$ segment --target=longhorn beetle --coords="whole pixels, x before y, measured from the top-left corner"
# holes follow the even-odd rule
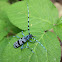
[[[41,45],[46,51],[46,48],[39,42],[38,42],[39,41],[34,38],[32,37],[34,37],[31,33],[30,35],[29,25],[29,8],[27,3],[28,15],[28,31],[29,35],[24,36],[26,35],[24,35],[22,30],[22,33],[23,37],[21,38],[17,36],[15,37],[20,38],[19,40],[15,42],[13,46],[15,47],[13,48],[17,48],[21,46],[21,50],[25,48],[26,47],[28,48],[34,53],[33,51],[29,46],[27,41],[33,42],[29,39],[33,39],[34,40],[40,44],[41,44]],[[25,42],[27,42],[27,46],[24,47],[23,46]]]

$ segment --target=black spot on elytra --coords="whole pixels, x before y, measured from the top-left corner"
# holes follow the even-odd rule
[[[16,48],[18,48],[17,45]]]
[[[19,40],[17,41],[18,43],[18,45],[20,45]]]
[[[24,41],[21,42],[24,43]]]

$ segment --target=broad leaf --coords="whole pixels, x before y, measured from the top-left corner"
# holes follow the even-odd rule
[[[42,1],[41,0],[38,1],[37,0],[35,0],[35,2],[33,0],[29,1],[28,6],[29,6],[30,24],[31,26],[36,24],[39,24],[40,25],[39,23],[43,23],[41,24],[42,29],[46,30],[47,29],[47,30],[50,29],[51,27],[53,27],[53,24],[55,24],[56,22],[55,20],[57,20],[58,17],[58,13],[55,7],[49,0],[47,2],[45,0],[42,0]],[[18,2],[12,5],[11,5],[11,7],[9,7],[9,9],[7,9],[8,16],[12,23],[18,27],[24,30],[24,29],[27,30],[27,21],[28,21],[28,9],[27,9],[27,3],[23,1],[20,2]],[[34,28],[35,26],[33,26]],[[54,14],[54,13],[56,13]],[[39,21],[37,22],[37,21]],[[49,26],[48,26],[49,25]],[[37,26],[36,26],[37,27]],[[23,27],[23,28],[22,28]]]
[[[33,48],[34,53],[30,50],[28,48],[26,48],[21,51],[21,47],[20,48],[16,48],[16,49],[13,47],[14,42],[16,42],[18,40],[17,38],[13,38],[13,39],[11,39],[11,41],[8,44],[4,50],[1,54],[2,54],[2,58],[1,58],[2,59],[2,62],[8,62],[8,61],[10,62],[13,61],[13,62],[17,62],[18,61],[18,62],[45,62],[46,61],[46,62],[60,62],[60,55],[62,55],[60,54],[61,52],[60,52],[60,45],[59,45],[59,42],[56,36],[53,33],[49,32],[48,33],[43,33],[42,35],[41,33],[36,33],[37,36],[36,36],[36,38],[39,42],[41,42],[44,46],[46,48],[46,50],[38,43],[36,41],[35,43],[30,43],[30,42],[28,42],[30,48]],[[22,34],[19,33],[18,36],[23,37]],[[27,33],[24,33],[25,35],[27,35]],[[26,44],[23,45],[26,46]],[[34,40],[32,40],[34,42]],[[40,35],[39,34],[40,34]],[[47,51],[46,51],[47,50]]]

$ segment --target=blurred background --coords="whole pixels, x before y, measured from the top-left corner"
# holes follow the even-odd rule
[[[60,17],[62,16],[62,0],[51,0],[58,10],[59,14],[59,18]]]

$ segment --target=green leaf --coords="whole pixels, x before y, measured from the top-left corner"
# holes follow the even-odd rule
[[[55,20],[57,20],[58,17],[58,13],[54,5],[49,0],[47,0],[47,2],[44,0],[41,1],[41,0],[37,1],[37,0],[35,0],[33,1],[33,0],[30,0],[29,3],[28,3],[29,5],[28,6],[29,6],[30,24],[32,26],[32,25],[39,24],[40,25],[40,23],[43,23],[41,24],[42,29],[46,30],[47,29],[47,30],[50,29],[51,27],[53,27],[53,24],[55,24],[56,22]],[[25,1],[17,2],[17,3],[11,5],[11,7],[9,7],[9,9],[7,9],[8,16],[12,23],[14,24],[15,26],[19,27],[20,29],[27,30],[27,21],[28,21],[28,9],[27,9],[27,5]],[[35,1],[35,3],[34,2]],[[48,25],[50,25],[48,26]],[[55,14],[54,13],[55,13]],[[53,14],[54,14],[54,15]],[[36,26],[37,27],[37,26]],[[46,26],[46,27],[45,27]],[[23,27],[23,28],[22,28]]]
[[[0,39],[1,41],[4,37],[5,36],[9,33],[9,32],[15,34],[13,33],[17,33],[21,31],[20,29],[15,26],[10,22],[6,13],[4,12],[6,11],[0,10]],[[17,30],[19,31],[16,31]]]
[[[0,62],[4,62],[2,60],[2,56],[6,46],[8,46],[6,45],[10,43],[9,42],[11,38],[11,37],[7,38],[4,38],[4,39],[0,41]]]
[[[58,21],[57,19],[57,22],[54,27],[54,31],[56,34],[60,39],[62,42],[62,19],[61,17]]]
[[[7,3],[9,2],[6,2],[0,1],[0,40],[1,40],[5,37],[3,36],[7,36],[9,34],[7,33],[12,33],[12,34],[20,32],[21,30],[15,26],[10,22],[8,17],[6,11],[7,8],[11,6]],[[19,31],[16,31],[17,30]]]
[[[10,23],[9,22],[8,24],[9,20],[6,14],[3,10],[0,10],[0,39],[1,41],[4,37],[5,36],[7,35],[10,30],[9,27]]]
[[[53,28],[51,27],[55,27],[53,25],[57,23],[58,16],[57,11],[54,5],[48,0],[47,1],[43,0],[42,1],[40,0],[30,0],[28,4],[29,8],[29,12],[30,18],[29,17],[30,21],[30,33],[35,36],[36,36],[36,39],[44,45],[45,49],[46,47],[47,53],[45,50],[41,45],[35,42],[36,43],[31,43],[29,42],[30,49],[31,48],[33,48],[34,53],[30,51],[30,50],[26,48],[21,51],[20,48],[15,49],[13,46],[14,42],[15,42],[20,39],[15,38],[11,39],[10,43],[7,45],[3,53],[2,54],[2,59],[1,57],[2,62],[13,62],[11,61],[16,62],[46,62],[44,61],[49,62],[59,62],[60,60],[60,58],[61,54],[59,40],[58,42],[57,36],[50,32],[45,33],[44,31]],[[28,12],[27,5],[25,1],[21,1],[23,2],[18,2],[12,5],[7,9],[7,13],[11,23],[12,23],[19,28],[23,30],[27,30],[27,28],[28,22],[27,24],[28,18]],[[28,35],[28,32],[26,31],[24,32],[25,36]],[[19,33],[18,36],[20,36],[20,38],[23,37],[22,34]],[[26,44],[23,45],[26,46]],[[34,41],[33,39],[32,41]]]
[[[36,39],[44,45],[44,46],[47,50],[47,53],[46,50],[38,43],[37,42],[33,43],[28,42],[31,49],[32,47],[34,52],[34,53],[30,50],[26,48],[21,51],[21,47],[16,49],[13,47],[14,42],[15,42],[19,39],[15,38],[11,39],[11,40],[8,44],[4,50],[1,54],[2,54],[2,59],[1,57],[2,62],[9,62],[7,61],[11,62],[11,61],[15,62],[19,61],[17,62],[46,62],[44,61],[49,62],[59,62],[60,60],[61,53],[60,55],[61,51],[60,50],[60,45],[58,39],[57,38],[53,33],[49,32],[47,33],[42,33],[44,34],[39,33],[35,33],[37,34]],[[19,32],[18,36],[22,37],[22,36]],[[27,33],[23,33],[26,35],[27,35]],[[26,46],[26,44],[23,45]],[[32,41],[34,41],[33,39]],[[40,34],[42,35],[39,35]]]
[[[0,0],[1,1],[9,2],[8,1],[8,0]]]
[[[5,31],[6,29],[6,25],[4,21],[2,20],[0,20],[0,41],[6,34],[7,36],[7,32]]]
[[[4,1],[0,1],[0,8],[1,10],[5,10],[9,8],[7,7],[10,7],[10,4],[9,3]]]

